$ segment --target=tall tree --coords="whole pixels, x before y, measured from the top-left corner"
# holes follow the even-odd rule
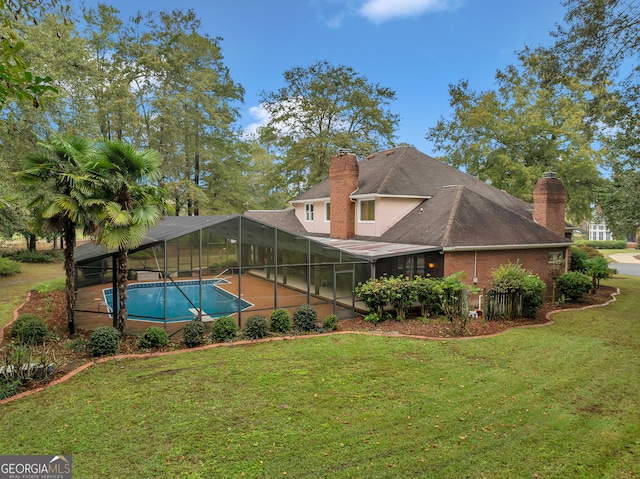
[[[139,46],[136,55],[146,78],[146,86],[154,91],[140,98],[139,104],[144,105],[147,121],[148,145],[161,153],[165,159],[164,176],[165,187],[176,199],[177,204],[187,204],[187,214],[199,215],[202,197],[197,192],[212,188],[220,179],[220,172],[228,172],[231,167],[235,174],[241,174],[244,165],[236,165],[243,158],[235,154],[235,144],[238,134],[234,126],[239,116],[238,106],[243,100],[244,91],[241,85],[235,83],[223,61],[219,38],[213,38],[200,33],[200,21],[193,11],[176,10],[137,20],[144,27],[138,41]],[[142,94],[145,89],[135,90]]]
[[[598,204],[605,216],[608,229],[611,231],[614,237],[622,239],[635,236],[640,225],[640,171],[633,169],[629,169],[614,174],[611,182],[599,190],[598,195]]]
[[[285,86],[277,90],[260,94],[261,105],[271,115],[268,124],[259,130],[261,143],[274,147],[281,162],[281,189],[290,189],[294,195],[327,177],[330,158],[341,148],[346,148],[359,155],[365,156],[376,150],[393,145],[400,116],[391,113],[387,108],[395,98],[395,92],[389,88],[371,82],[348,66],[335,66],[323,60],[307,67],[295,67],[284,72]]]
[[[573,77],[559,77],[557,60],[547,52],[524,50],[519,56],[521,67],[510,66],[496,75],[497,89],[478,93],[470,89],[466,80],[450,87],[450,103],[454,111],[450,119],[442,119],[425,135],[444,156],[442,160],[456,167],[464,167],[469,174],[490,182],[495,186],[527,201],[531,201],[536,180],[546,171],[555,171],[564,181],[568,196],[568,214],[572,220],[578,222],[589,217],[594,196],[594,188],[602,184],[601,176],[598,167],[603,164],[603,153],[596,142],[597,131],[590,115],[592,98],[601,94],[598,88]]]
[[[74,312],[75,308],[75,266],[74,255],[76,243],[76,230],[80,227],[90,232],[91,208],[95,203],[94,198],[101,181],[92,172],[95,149],[93,143],[78,137],[64,138],[53,134],[50,140],[39,144],[40,152],[27,156],[23,164],[23,170],[19,175],[20,181],[36,189],[37,195],[31,203],[32,207],[41,212],[46,226],[51,231],[62,235],[64,242],[64,265],[66,280],[65,294],[68,327],[70,335],[75,334]]]
[[[40,138],[46,138],[52,130],[65,133],[63,135],[90,137],[95,136],[96,130],[87,88],[92,76],[87,71],[89,63],[84,40],[78,37],[74,26],[59,16],[47,15],[36,24],[24,26],[22,33],[25,45],[21,53],[33,73],[48,72],[54,79],[51,84],[57,89],[57,94],[48,98],[46,103],[47,109],[34,109],[30,103],[13,99],[7,100],[0,114],[0,142],[3,146],[0,150],[1,192],[5,199],[31,215],[25,215],[24,227],[28,226],[31,234],[44,234],[38,229],[39,218],[32,216],[37,212],[25,209],[30,195],[20,190],[25,186],[4,179],[10,178],[22,168],[21,162],[27,155],[38,152],[38,142]]]
[[[33,73],[22,57],[22,51],[25,45],[22,37],[25,26],[30,23],[37,23],[39,17],[55,5],[56,1],[0,0],[0,110],[8,99],[15,98],[22,101],[26,100],[38,109],[43,99],[49,93],[55,93],[55,88],[50,84],[52,80],[50,76],[41,76]]]
[[[554,35],[557,41],[552,50],[563,60],[563,70],[597,84],[609,83],[613,77],[616,81],[613,87],[621,99],[619,108],[613,114],[598,118],[607,131],[604,139],[611,152],[609,165],[613,173],[612,181],[599,192],[597,201],[600,205],[607,222],[619,236],[639,229],[640,225],[636,207],[640,194],[637,189],[628,190],[629,186],[636,185],[640,170],[640,40],[640,4],[634,0],[564,0],[567,11],[564,24],[558,26]]]
[[[100,146],[98,154],[100,159],[99,166],[104,178],[100,195],[105,203],[98,213],[98,220],[95,231],[97,242],[108,248],[117,248],[117,287],[119,307],[113,323],[122,333],[126,325],[127,315],[126,305],[128,277],[127,278],[129,248],[134,248],[141,244],[149,227],[157,224],[165,206],[162,190],[152,184],[161,177],[160,167],[162,159],[155,150],[137,150],[130,145],[117,141],[106,141]]]

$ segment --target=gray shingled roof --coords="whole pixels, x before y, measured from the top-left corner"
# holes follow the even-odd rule
[[[295,209],[291,207],[283,210],[250,210],[244,213],[244,216],[274,227],[295,235],[302,236],[308,235],[304,227],[299,221],[295,215]]]
[[[431,199],[426,200],[381,236],[379,241],[421,244],[438,244],[445,248],[564,244],[571,243],[566,238],[505,207],[482,196],[464,186],[442,187]]]
[[[504,246],[508,247],[559,244],[570,244],[569,240],[535,223],[532,217],[532,205],[425,154],[412,147],[401,147],[373,154],[359,162],[359,187],[353,198],[375,195],[425,198],[423,202],[404,218],[379,237],[355,237],[360,240],[421,245],[438,245],[447,248]],[[325,180],[297,197],[293,201],[306,201],[330,198],[329,180]],[[294,216],[295,228],[303,227]]]
[[[412,147],[400,147],[373,154],[358,163],[360,171],[358,190],[353,196],[354,198],[371,195],[428,198],[435,195],[442,186],[463,186],[476,193],[523,215],[531,214],[532,208],[530,204],[444,163],[425,154]],[[328,198],[330,194],[329,180],[327,179],[311,188],[294,199],[294,202]]]

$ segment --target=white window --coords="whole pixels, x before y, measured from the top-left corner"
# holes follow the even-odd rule
[[[314,220],[314,206],[312,203],[309,203],[305,204],[305,221],[308,222],[313,222]]]
[[[375,222],[375,200],[361,200],[359,203],[359,220],[362,222]]]
[[[330,202],[325,202],[325,222],[329,222],[331,218],[331,213]]]

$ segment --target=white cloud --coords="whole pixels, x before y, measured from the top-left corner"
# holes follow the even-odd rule
[[[257,134],[257,129],[267,124],[270,119],[270,115],[266,109],[261,105],[255,106],[249,108],[249,114],[255,121],[251,123],[246,127],[244,129],[244,135],[247,137],[251,137]]]
[[[456,0],[366,0],[364,4],[358,10],[359,14],[365,17],[375,23],[380,23],[398,17],[416,17],[428,12],[433,12],[454,9],[459,2]]]

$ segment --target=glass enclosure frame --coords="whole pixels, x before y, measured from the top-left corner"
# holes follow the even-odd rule
[[[130,252],[127,273],[130,283],[157,283],[165,292],[161,299],[165,305],[163,317],[142,314],[135,317],[129,316],[128,326],[141,328],[156,324],[169,330],[176,325],[196,318],[206,320],[225,315],[236,317],[238,326],[242,328],[250,315],[261,315],[268,318],[274,309],[285,308],[292,312],[302,304],[311,304],[317,307],[320,320],[333,312],[341,319],[354,317],[358,300],[354,292],[356,284],[367,280],[375,275],[375,261],[354,256],[308,237],[298,236],[238,214],[214,224],[142,246]],[[76,312],[101,317],[102,322],[114,319],[118,306],[116,294],[108,305],[103,290],[116,287],[115,282],[117,265],[114,252],[77,262],[76,269],[77,294],[89,299],[78,302]],[[213,313],[200,306],[209,292],[202,282],[213,279],[225,280],[218,286],[236,298],[236,308]],[[189,303],[185,313],[177,317],[168,315],[166,305],[172,296],[167,294],[166,288],[180,288],[181,281],[197,280],[200,286],[196,295],[183,298]],[[247,309],[242,308],[243,299],[253,305]],[[87,288],[93,288],[90,294],[82,293]]]

